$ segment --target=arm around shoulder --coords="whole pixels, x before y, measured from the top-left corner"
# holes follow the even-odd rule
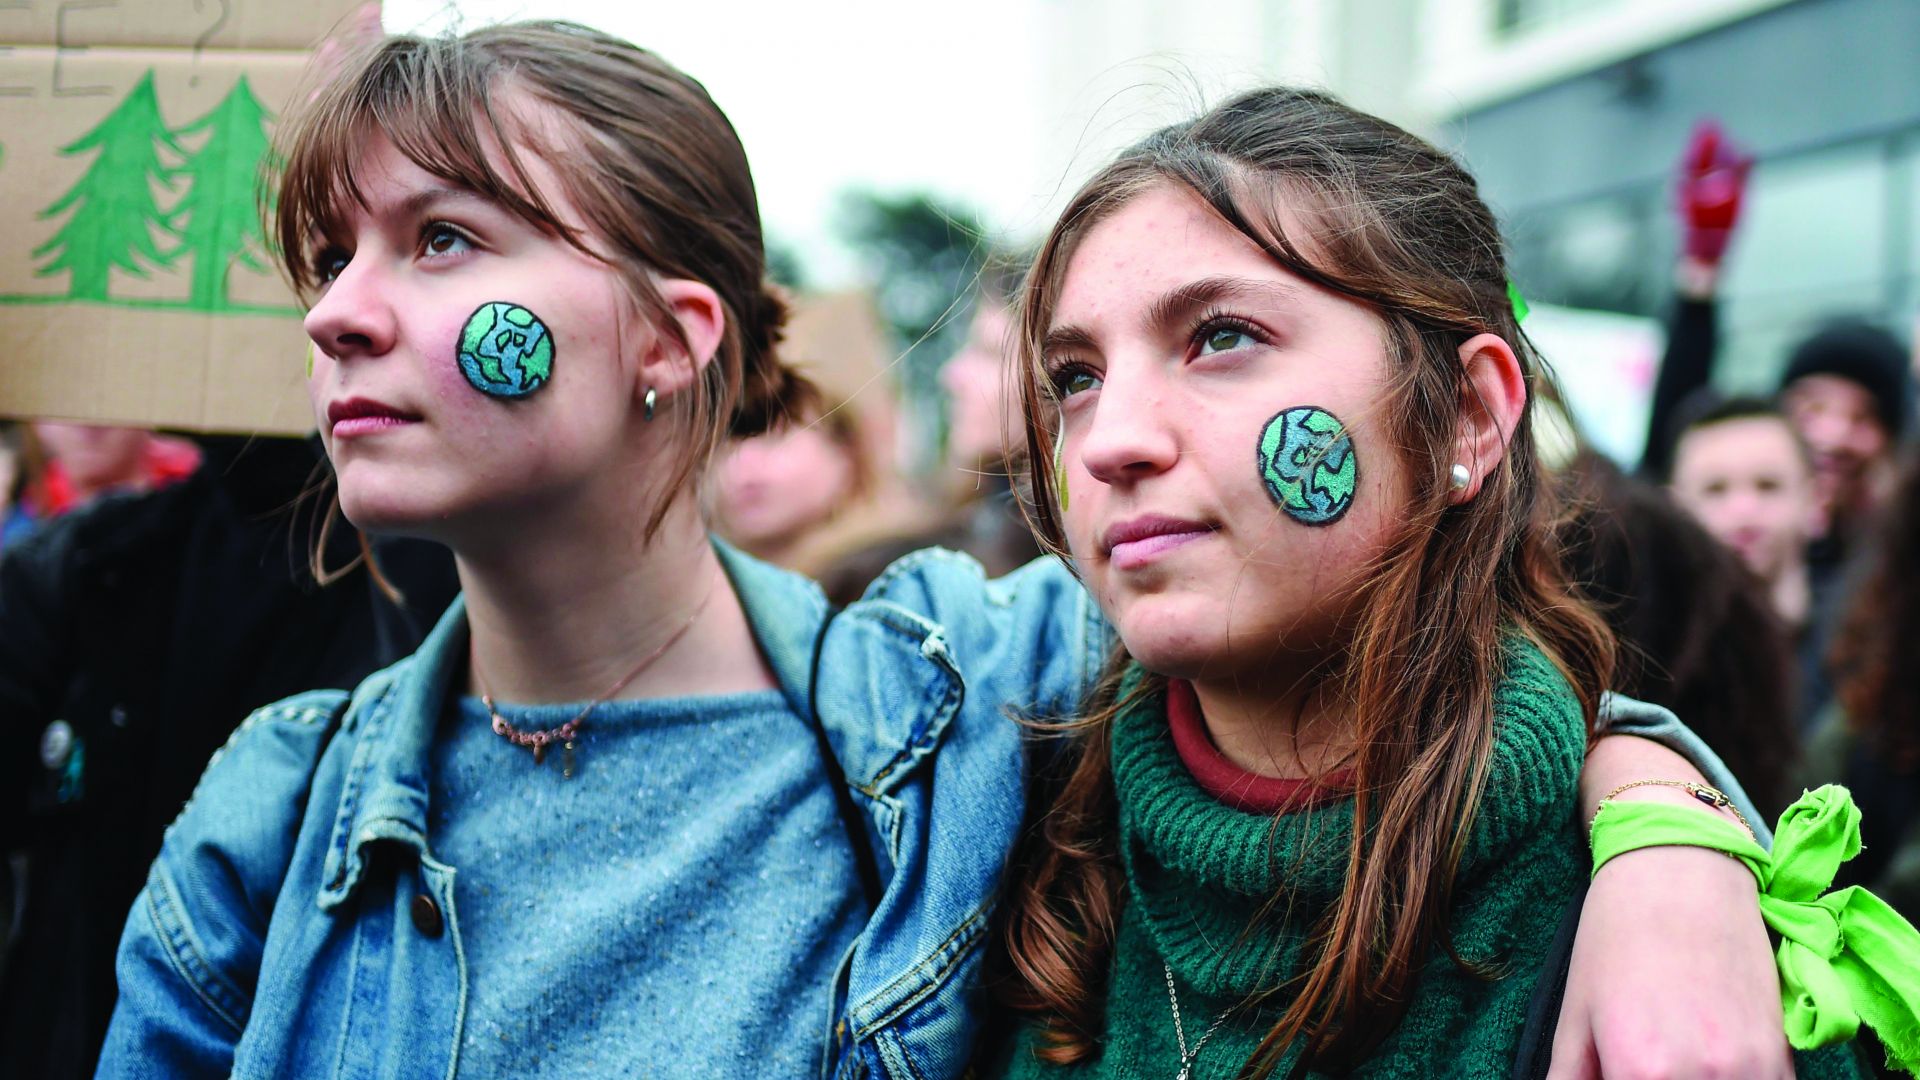
[[[342,691],[315,691],[265,707],[250,716],[209,763],[191,799],[171,828],[128,917],[117,959],[119,997],[99,1065],[101,1077],[224,1076],[231,1071],[234,1051],[249,1018],[270,918],[298,838],[316,765],[347,697]]]
[[[1610,692],[1603,700],[1596,734],[1600,740],[1626,735],[1654,743],[1685,760],[1679,763],[1651,748],[1637,754],[1629,749],[1631,742],[1617,746],[1606,770],[1594,771],[1592,755],[1582,778],[1582,799],[1585,815],[1589,820],[1602,795],[1622,782],[1650,778],[1701,781],[1723,792],[1742,813],[1763,847],[1771,847],[1771,830],[1750,797],[1714,751],[1667,708]]]
[[[1583,906],[1553,1048],[1552,1080],[1605,1076],[1791,1077],[1795,1066],[1785,1037],[1773,952],[1751,872],[1716,850],[1655,846],[1613,859],[1594,877]],[[1641,780],[1708,782],[1742,806],[1763,844],[1771,840],[1747,800],[1711,750],[1664,708],[1609,694],[1598,723],[1601,739],[1591,751],[1581,779],[1583,817],[1590,821],[1598,803],[1617,788]],[[1636,786],[1618,797],[1690,805],[1703,816],[1723,816],[1671,786]]]

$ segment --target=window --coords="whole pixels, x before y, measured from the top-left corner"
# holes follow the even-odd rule
[[[1643,192],[1584,201],[1529,214],[1513,227],[1516,280],[1526,292],[1546,301],[1581,308],[1639,314],[1657,313],[1668,276],[1662,263],[1661,240],[1651,221],[1657,209]]]
[[[1588,12],[1615,4],[1619,0],[1495,0],[1495,27],[1500,36],[1513,36],[1529,32]]]
[[[1722,282],[1724,340],[1717,369],[1725,387],[1770,388],[1791,344],[1828,317],[1843,315],[1880,316],[1891,298],[1890,264],[1889,203],[1892,179],[1884,141],[1873,141],[1759,164],[1752,175],[1740,230],[1728,255]]]

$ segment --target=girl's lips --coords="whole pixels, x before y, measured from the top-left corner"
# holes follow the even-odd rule
[[[391,414],[375,414],[343,418],[334,422],[331,430],[335,439],[360,437],[370,435],[417,422],[408,418]]]
[[[1196,528],[1191,530],[1160,533],[1135,540],[1113,544],[1109,556],[1110,564],[1117,570],[1129,570],[1143,567],[1170,551],[1186,544],[1212,535],[1212,529]]]

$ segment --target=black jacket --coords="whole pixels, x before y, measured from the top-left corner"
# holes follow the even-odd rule
[[[413,542],[383,544],[380,563],[407,598],[403,607],[382,597],[364,571],[319,589],[306,568],[310,519],[290,509],[320,463],[315,442],[207,438],[202,469],[178,486],[136,496],[111,497],[52,523],[0,558],[0,848],[26,855],[21,930],[0,974],[0,1076],[89,1077],[115,1001],[114,954],[124,921],[168,825],[180,810],[211,754],[252,709],[304,689],[354,686],[369,673],[412,651],[458,588],[444,548]],[[329,565],[341,565],[359,549],[351,530],[341,527]]]

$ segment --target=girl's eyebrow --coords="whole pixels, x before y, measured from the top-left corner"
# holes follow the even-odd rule
[[[1195,280],[1169,290],[1147,307],[1142,319],[1142,326],[1152,332],[1162,332],[1170,327],[1177,327],[1183,332],[1198,311],[1220,303],[1234,301],[1257,304],[1261,310],[1272,310],[1295,303],[1302,290],[1285,282],[1223,275]],[[1098,352],[1095,337],[1089,330],[1072,324],[1052,327],[1042,339],[1041,354],[1043,358],[1057,350]]]
[[[1075,325],[1067,324],[1050,328],[1042,339],[1040,354],[1043,360],[1058,351],[1098,352],[1093,334],[1088,331]]]
[[[1297,301],[1300,290],[1284,282],[1222,275],[1198,279],[1170,290],[1149,305],[1143,317],[1143,327],[1149,330],[1158,330],[1177,325],[1183,329],[1197,311],[1227,301],[1251,302],[1262,305],[1264,311],[1290,305]]]
[[[423,215],[433,209],[449,203],[468,204],[477,207],[491,207],[495,205],[492,201],[468,189],[449,187],[430,187],[414,191],[395,201],[392,208],[396,214],[409,218]]]

